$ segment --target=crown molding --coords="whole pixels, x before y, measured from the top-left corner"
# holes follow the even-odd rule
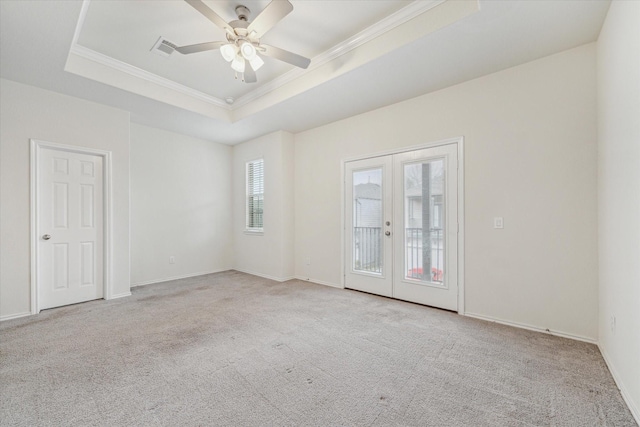
[[[229,105],[223,100],[175,82],[113,58],[80,45],[76,44],[71,47],[70,53],[95,62],[146,81],[186,95],[224,109],[229,110]]]
[[[233,105],[229,105],[222,99],[215,97],[144,70],[78,44],[79,38],[89,7],[91,0],[83,0],[82,6],[70,49],[69,55],[76,55],[159,86],[169,89],[228,111],[232,111],[247,105],[253,101],[287,84],[301,76],[312,71],[409,21],[419,15],[445,2],[447,0],[417,0],[387,17],[328,50],[312,58],[311,65],[308,69],[295,68],[248,93],[236,99]]]
[[[346,40],[336,45],[332,48],[312,58],[310,67],[306,69],[295,68],[252,91],[238,98],[234,103],[234,109],[239,108],[266,94],[323,65],[353,50],[385,33],[394,29],[421,14],[445,2],[447,0],[417,0],[384,19],[376,23]]]

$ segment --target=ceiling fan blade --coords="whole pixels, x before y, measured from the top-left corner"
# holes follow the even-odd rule
[[[249,63],[247,63],[245,69],[243,76],[245,84],[246,83],[255,83],[257,82],[257,78],[255,70],[253,69]]]
[[[229,42],[218,41],[220,42],[209,42],[191,45],[179,47],[176,47],[175,50],[182,54],[188,54],[218,49]]]
[[[260,38],[278,22],[291,12],[293,9],[293,5],[287,0],[274,0],[268,4],[262,12],[251,22],[247,28],[247,29],[250,34],[254,30]]]
[[[261,44],[260,46],[260,50],[263,54],[288,63],[301,68],[306,69],[309,65],[311,60],[302,56],[296,54],[279,48],[267,45]]]
[[[189,4],[216,25],[227,32],[233,35],[235,34],[233,30],[229,24],[222,18],[202,2],[202,0],[184,0]]]

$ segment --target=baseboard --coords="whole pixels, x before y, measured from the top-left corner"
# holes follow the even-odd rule
[[[306,277],[298,276],[293,277],[298,280],[310,282],[326,286],[342,289],[345,287],[340,284],[337,284],[314,279]]]
[[[8,315],[2,316],[0,316],[0,321],[3,321],[15,319],[32,315],[33,314],[29,311],[30,312],[26,312]]]
[[[538,332],[540,332],[556,336],[567,338],[592,344],[598,344],[595,339],[558,331],[551,330],[526,324],[494,318],[489,316],[481,315],[467,312],[462,315],[469,317],[475,318],[486,321],[493,322],[505,325]]]
[[[133,283],[132,282],[131,287],[135,287],[153,284],[182,279],[211,274],[218,273],[225,271],[229,271],[231,269],[220,269],[222,270],[217,270],[204,272],[192,273],[184,275],[153,279],[151,280]]]
[[[260,273],[255,272],[248,270],[236,268],[233,269],[233,270],[247,274],[248,274],[260,277],[279,282],[285,282],[294,279],[294,277],[293,276],[285,277],[279,277],[267,275]]]
[[[110,300],[119,298],[128,297],[132,295],[131,292],[123,292],[125,293],[116,294],[111,296]]]
[[[607,353],[604,349],[602,345],[598,344],[598,347],[603,358],[626,404],[635,419],[636,423],[640,426],[640,409],[631,399],[627,391],[627,387],[622,380],[622,376],[618,373],[614,366],[610,361],[611,360]]]

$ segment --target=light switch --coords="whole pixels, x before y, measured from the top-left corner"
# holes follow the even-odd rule
[[[497,229],[502,229],[504,228],[503,217],[495,217],[494,220],[494,228]]]

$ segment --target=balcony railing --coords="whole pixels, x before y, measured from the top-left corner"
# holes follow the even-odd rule
[[[443,230],[439,228],[431,228],[428,236],[423,236],[423,228],[405,228],[405,269],[407,278],[425,281],[441,283],[443,281],[444,255]],[[383,266],[382,241],[382,227],[353,227],[353,269],[359,271],[381,274]],[[430,265],[425,272],[424,263],[423,248],[431,246]]]
[[[419,280],[442,283],[443,279],[444,262],[443,231],[441,228],[431,228],[428,236],[423,235],[423,228],[405,228],[405,242],[406,246],[405,257],[406,277]],[[424,269],[424,256],[423,248],[431,246],[430,261],[430,268]]]
[[[382,274],[382,268],[381,227],[354,227],[353,246],[353,252],[354,269],[360,271]]]

